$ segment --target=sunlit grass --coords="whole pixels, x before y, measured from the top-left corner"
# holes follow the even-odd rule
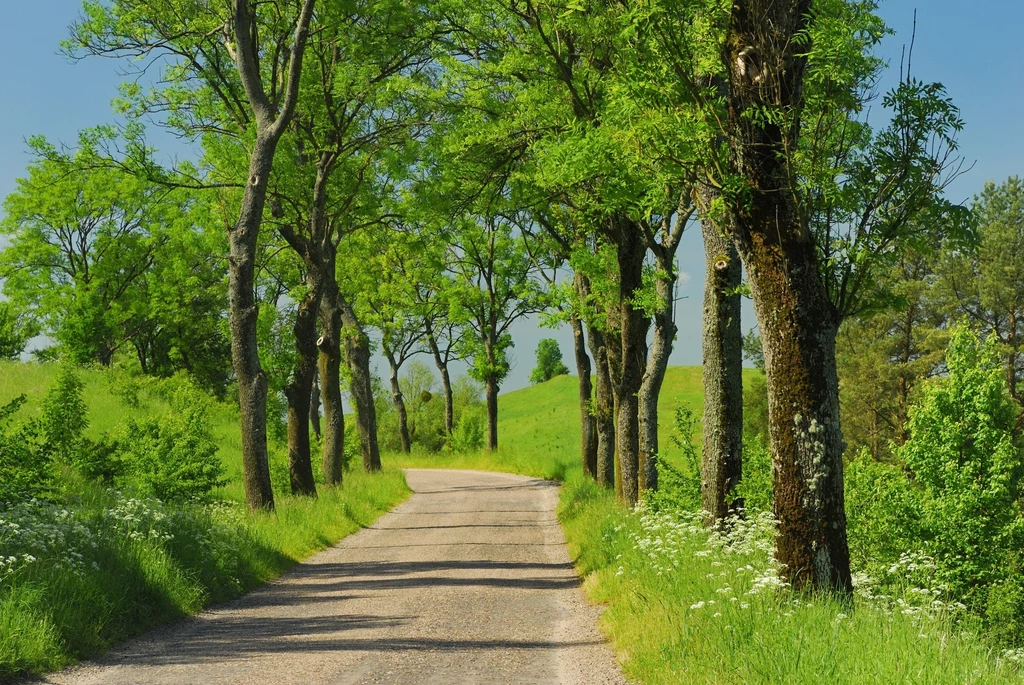
[[[117,642],[152,627],[237,596],[285,571],[288,567],[367,525],[410,494],[401,471],[389,465],[380,474],[346,473],[343,488],[320,487],[318,499],[297,498],[278,491],[275,513],[246,513],[242,502],[240,437],[235,409],[221,402],[212,406],[210,419],[229,483],[217,491],[213,504],[165,505],[155,501],[137,502],[81,479],[70,471],[61,473],[52,496],[55,503],[19,504],[0,512],[0,681],[15,674],[43,673],[95,654]],[[93,438],[115,429],[131,415],[153,415],[168,410],[156,389],[142,389],[137,407],[127,406],[115,385],[121,380],[109,371],[81,370]],[[40,402],[58,368],[54,365],[0,363],[0,405],[23,393],[29,396],[23,419],[37,415]]]

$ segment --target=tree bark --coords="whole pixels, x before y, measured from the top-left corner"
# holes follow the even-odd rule
[[[337,285],[333,275],[333,259],[328,259],[331,270],[324,273],[324,293],[320,308],[321,336],[317,343],[319,350],[319,373],[321,381],[322,402],[324,411],[324,432],[322,450],[322,470],[325,483],[339,486],[343,481],[344,445],[344,419],[341,389],[341,312],[338,303]]]
[[[311,429],[319,440],[322,436],[322,429],[320,419],[320,410],[321,404],[320,397],[321,393],[319,381],[319,372],[314,374],[310,397],[310,419]]]
[[[843,486],[843,469],[835,347],[839,315],[830,301],[820,272],[813,237],[799,210],[787,155],[797,148],[803,80],[806,47],[794,39],[807,28],[812,0],[741,0],[734,4],[727,34],[725,55],[730,73],[728,129],[732,170],[747,182],[748,192],[729,230],[747,270],[763,344],[767,376],[775,510],[780,525],[775,550],[785,578],[795,589],[826,589],[852,593]],[[768,119],[749,115],[766,107],[781,114]]]
[[[591,326],[587,326],[587,337],[595,367],[594,420],[597,443],[595,476],[598,483],[606,487],[615,487],[615,424],[614,401],[605,334]]]
[[[623,500],[621,453],[619,449],[618,430],[618,420],[620,404],[620,391],[619,380],[622,374],[622,361],[621,328],[619,322],[621,314],[619,306],[617,304],[608,306],[607,317],[608,330],[604,334],[604,348],[606,365],[609,376],[609,384],[615,440],[613,466],[613,482],[616,499]]]
[[[674,257],[666,264],[659,263],[659,274],[655,286],[658,309],[654,316],[654,336],[638,397],[639,427],[639,484],[640,492],[657,489],[658,484],[657,461],[659,451],[658,434],[658,402],[677,330],[673,315],[675,271]]]
[[[431,327],[428,322],[426,329],[426,336],[430,350],[441,378],[445,404],[445,426],[446,436],[450,438],[453,431],[454,411],[453,394],[450,376],[447,363],[442,356],[435,336]]]
[[[309,430],[310,414],[310,398],[316,373],[318,352],[316,344],[316,316],[320,303],[320,288],[311,288],[299,303],[293,330],[296,348],[295,364],[291,378],[285,390],[288,405],[287,428],[287,437],[290,480],[292,493],[296,495],[317,495],[312,469]]]
[[[643,288],[643,265],[647,250],[642,229],[629,219],[619,218],[616,239],[619,279],[620,339],[621,343],[620,372],[617,382],[617,406],[616,428],[618,458],[621,469],[621,501],[631,508],[638,502],[639,439],[639,394],[646,364],[646,338],[648,323],[642,308],[634,306],[634,298]]]
[[[734,506],[730,499],[742,476],[742,422],[743,418],[742,365],[741,297],[738,291],[742,274],[741,262],[735,248],[706,212],[714,198],[711,187],[703,186],[698,190],[704,210],[701,220],[706,266],[702,330],[704,407],[701,487],[702,503],[707,525],[713,525],[726,517]]]
[[[398,418],[401,447],[403,453],[407,454],[411,453],[411,438],[408,426],[408,415],[400,385],[398,364],[393,352],[385,346],[384,352],[389,364],[390,372],[389,376],[392,398]]]
[[[578,388],[581,423],[581,454],[584,473],[592,478],[597,478],[598,438],[594,414],[592,410],[592,401],[593,387],[590,357],[587,353],[583,324],[578,317],[570,317],[573,334],[575,359],[578,379]]]
[[[268,383],[259,361],[257,345],[257,322],[258,310],[255,300],[255,262],[259,231],[266,199],[271,169],[278,142],[294,112],[304,52],[315,0],[305,0],[296,23],[283,101],[277,111],[264,90],[260,72],[260,46],[256,44],[255,18],[247,0],[233,0],[233,35],[236,44],[233,49],[237,70],[255,117],[256,135],[249,161],[247,182],[244,189],[238,221],[229,231],[229,318],[232,337],[232,359],[239,390],[243,478],[247,504],[252,510],[272,510],[274,506],[267,448],[267,419],[266,402]]]
[[[351,374],[351,382],[350,391],[355,405],[357,430],[359,434],[364,467],[367,472],[381,471],[381,464],[377,431],[376,408],[374,402],[370,364],[371,357],[368,337],[363,330],[351,306],[344,298],[340,298],[341,317],[344,329],[345,354]]]

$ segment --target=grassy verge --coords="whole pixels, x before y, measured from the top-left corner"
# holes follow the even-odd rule
[[[156,625],[199,611],[212,603],[231,599],[280,574],[287,567],[366,525],[406,497],[409,492],[401,472],[392,468],[380,474],[349,473],[343,488],[322,488],[318,499],[279,498],[276,514],[249,514],[240,504],[224,501],[207,504],[170,505],[154,500],[135,500],[83,484],[75,501],[62,504],[37,501],[16,505],[0,515],[0,547],[16,545],[23,553],[0,560],[0,678],[58,669]]]
[[[709,534],[691,512],[623,512],[611,494],[582,478],[573,478],[563,487],[559,515],[590,598],[607,606],[601,626],[613,642],[628,677],[644,683],[1004,683],[1022,679],[1017,666],[988,649],[972,633],[959,632],[953,620],[958,606],[941,603],[929,589],[908,587],[897,596],[873,595],[868,579],[861,578],[856,597],[849,603],[793,594],[780,585],[771,557],[771,524],[761,519],[741,523],[727,535]]]

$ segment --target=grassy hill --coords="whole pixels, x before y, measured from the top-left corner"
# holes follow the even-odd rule
[[[576,457],[580,452],[580,421],[577,377],[565,375],[554,378],[547,382],[501,395],[499,399],[499,443],[503,449],[524,450],[561,456],[566,454]],[[659,402],[659,440],[663,458],[675,462],[680,456],[669,440],[674,408],[681,405],[689,408],[699,416],[703,409],[701,367],[681,366],[668,368]]]
[[[444,455],[437,454],[389,455],[388,459],[403,466],[463,468],[505,471],[561,480],[580,470],[580,421],[578,399],[578,378],[572,375],[562,375],[547,382],[499,395],[498,451],[495,455],[477,454]],[[659,401],[659,437],[661,458],[676,466],[685,468],[680,451],[669,440],[673,427],[673,413],[677,406],[687,407],[699,418],[703,410],[701,367],[677,366],[668,369]],[[745,380],[760,372],[750,369],[744,371]],[[700,435],[691,438],[699,442]]]

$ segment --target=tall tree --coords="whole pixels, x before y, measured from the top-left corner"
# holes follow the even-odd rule
[[[449,245],[452,255],[452,270],[459,283],[459,295],[454,305],[463,310],[473,332],[473,339],[467,339],[467,346],[472,362],[470,373],[473,378],[484,384],[487,409],[487,449],[492,452],[498,448],[498,393],[502,382],[511,368],[507,353],[514,344],[508,329],[514,322],[540,309],[539,289],[533,278],[532,263],[521,242],[513,233],[513,224],[502,215],[468,217],[452,229]]]
[[[152,92],[129,91],[135,113],[170,112],[169,125],[183,129],[194,139],[199,134],[249,138],[247,173],[242,187],[237,220],[229,226],[229,315],[232,338],[232,357],[239,389],[244,484],[249,508],[272,509],[274,505],[267,453],[267,379],[261,368],[256,339],[258,311],[254,296],[255,262],[260,229],[276,147],[292,118],[298,98],[303,58],[316,0],[277,2],[254,6],[246,0],[232,0],[228,14],[207,3],[183,2],[171,12],[162,0],[111,3],[85,2],[83,19],[73,26],[68,50],[100,55],[167,58],[165,86]]]

